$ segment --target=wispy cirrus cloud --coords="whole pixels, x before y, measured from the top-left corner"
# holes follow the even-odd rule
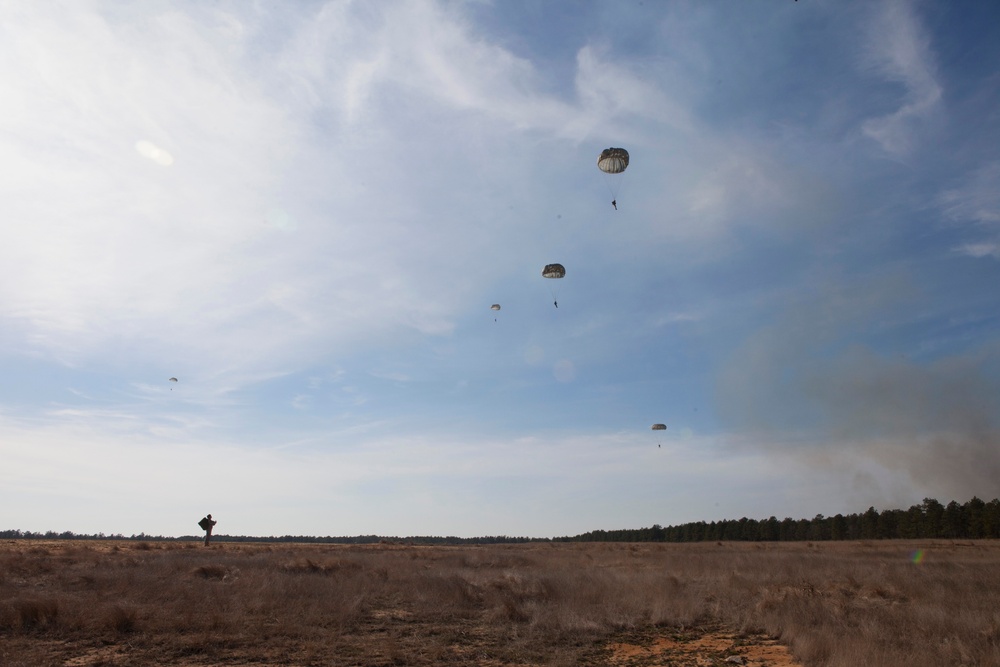
[[[914,10],[914,4],[902,0],[895,0],[872,7],[875,13],[868,26],[867,47],[862,56],[862,66],[881,76],[887,82],[902,85],[904,91],[898,108],[893,112],[866,120],[862,126],[863,133],[875,141],[888,153],[895,156],[904,156],[914,148],[921,125],[935,109],[942,96],[942,89],[936,77],[933,54],[928,36]]]
[[[937,198],[936,204],[946,219],[953,224],[961,224],[973,226],[982,238],[977,241],[971,241],[954,247],[955,252],[977,258],[986,257],[1000,258],[1000,161],[993,161],[969,172],[958,186],[943,191]]]

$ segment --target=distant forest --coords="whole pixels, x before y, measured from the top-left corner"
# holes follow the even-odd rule
[[[713,541],[803,541],[913,539],[973,539],[1000,538],[1000,498],[986,502],[974,497],[963,504],[952,501],[945,505],[930,497],[906,510],[875,510],[873,506],[863,513],[825,517],[819,514],[811,519],[774,518],[759,520],[746,518],[707,522],[703,521],[664,527],[657,524],[647,528],[593,531],[570,537],[542,538],[491,536],[469,538],[424,536],[392,537],[369,535],[349,537],[286,536],[274,537],[233,536],[222,534],[212,536],[212,542],[328,543],[333,544],[491,544],[541,542],[690,542]],[[169,537],[141,534],[128,536],[102,533],[93,535],[48,531],[44,533],[16,530],[2,530],[0,539],[38,539],[172,541],[195,541],[203,538],[196,535]]]

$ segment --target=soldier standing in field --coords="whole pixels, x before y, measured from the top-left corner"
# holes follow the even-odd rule
[[[209,546],[210,539],[214,525],[218,522],[212,519],[212,515],[209,514],[201,520],[198,525],[206,532],[204,544],[206,547]]]

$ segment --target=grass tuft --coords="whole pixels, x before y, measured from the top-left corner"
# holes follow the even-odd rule
[[[138,611],[133,607],[128,607],[116,604],[109,608],[104,615],[101,625],[105,628],[117,633],[126,634],[136,632],[138,628]]]
[[[59,601],[52,598],[21,599],[13,603],[20,629],[27,631],[47,629],[55,625],[59,615]]]
[[[198,577],[205,579],[224,579],[227,574],[227,568],[219,565],[202,565],[197,567],[192,571],[192,575]]]

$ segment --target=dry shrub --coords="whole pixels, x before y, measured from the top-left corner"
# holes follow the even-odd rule
[[[131,633],[136,631],[138,626],[138,611],[133,607],[129,607],[116,604],[106,611],[101,620],[100,625],[105,628],[117,633]]]
[[[56,570],[55,562],[48,556],[48,550],[38,549],[36,554],[13,553],[0,560],[0,566],[5,574],[19,578],[26,577],[31,578],[48,575]]]
[[[329,573],[324,566],[318,564],[309,559],[304,559],[285,564],[282,568],[283,572],[291,574],[327,574]]]
[[[338,573],[353,572],[361,569],[361,566],[356,562],[337,559],[327,560],[321,563],[314,562],[312,559],[307,558],[297,560],[286,564],[282,566],[282,571],[289,574],[313,574],[330,575]]]
[[[227,569],[220,565],[202,565],[192,569],[192,575],[198,577],[205,579],[224,579],[227,574]]]
[[[421,608],[429,611],[436,608],[439,612],[452,613],[460,611],[464,611],[477,606],[482,597],[480,589],[464,577],[454,572],[447,572],[440,574],[424,574],[411,580],[412,584],[417,590],[417,595],[421,604]]]
[[[50,628],[56,625],[59,615],[59,601],[53,598],[31,598],[29,599],[15,600],[12,604],[16,626],[24,631],[43,630]]]
[[[811,665],[827,664],[832,653],[837,639],[829,634],[818,632],[810,634],[805,633],[796,635],[791,644],[796,655],[804,662]]]

